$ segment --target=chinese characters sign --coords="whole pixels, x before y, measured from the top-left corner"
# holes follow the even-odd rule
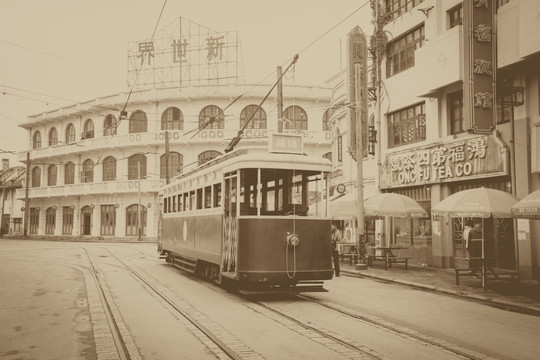
[[[236,32],[216,32],[208,28],[183,18],[178,19],[156,33],[152,40],[130,42],[128,50],[128,86],[137,89],[143,89],[165,87],[173,87],[195,85],[235,84],[242,75],[238,73],[240,68],[238,64],[238,40]]]
[[[503,144],[494,136],[478,136],[469,139],[434,145],[396,154],[387,155],[385,162],[381,182],[383,188],[391,187],[410,186],[468,180],[474,178],[507,175],[507,151]]]
[[[464,80],[464,107],[465,121],[469,122],[469,127],[474,133],[491,132],[495,126],[495,107],[496,102],[495,85],[496,60],[495,53],[496,49],[495,26],[495,0],[464,0],[463,7],[464,49],[465,53],[464,66],[465,73]]]
[[[272,134],[272,136],[270,139],[270,152],[286,153],[297,154],[303,154],[303,140],[301,135]]]

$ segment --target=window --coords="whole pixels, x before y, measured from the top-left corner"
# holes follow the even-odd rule
[[[13,218],[13,231],[14,233],[18,233],[22,231],[22,218]]]
[[[505,123],[510,122],[513,116],[513,103],[512,94],[508,94],[497,98],[496,108],[497,124],[501,124]]]
[[[104,131],[104,136],[107,136],[116,135],[117,124],[117,120],[115,116],[110,114],[108,115],[107,115],[104,121],[104,127],[103,125]]]
[[[169,152],[168,166],[169,168],[169,179],[182,173],[183,161],[183,156],[177,152]],[[166,154],[163,154],[160,158],[160,178],[166,178]]]
[[[432,245],[431,222],[431,217],[425,218],[416,218],[412,219],[408,218],[393,218],[393,228],[391,244],[396,244],[406,246],[411,246],[428,247]],[[421,186],[423,187],[416,187],[392,191],[403,195],[407,196],[418,202],[430,216],[431,208],[430,192],[429,188]]]
[[[41,148],[42,142],[42,140],[41,135],[39,131],[37,131],[34,133],[33,140],[33,149],[37,149]]]
[[[55,165],[50,165],[48,168],[48,175],[47,173],[48,183],[47,181],[48,186],[53,186],[57,185],[57,166]]]
[[[449,28],[452,28],[459,25],[462,25],[463,17],[463,8],[461,3],[453,8],[447,11],[448,15],[448,19]]]
[[[66,132],[66,136],[65,140],[66,144],[72,143],[75,142],[75,128],[73,124],[69,124],[67,127]]]
[[[199,129],[224,129],[224,114],[222,110],[218,107],[214,105],[209,105],[202,109],[199,115]]]
[[[75,176],[75,167],[73,163],[71,162],[69,162],[65,164],[64,169],[64,184],[74,184]]]
[[[128,159],[128,180],[146,179],[146,174],[147,160],[145,156],[141,154],[135,154]]]
[[[423,103],[391,113],[387,115],[388,121],[388,141],[389,147],[393,147],[424,140],[426,139],[426,120],[424,112],[425,104]]]
[[[46,222],[45,233],[49,235],[54,235],[56,220],[56,208],[51,207],[46,210]]]
[[[248,129],[267,129],[267,117],[265,111],[261,108],[256,105],[249,105],[242,110],[240,116],[240,128],[243,128],[247,121],[251,118],[251,120],[246,127]]]
[[[58,144],[58,134],[56,128],[53,127],[50,131],[49,133],[48,140],[48,145],[50,146],[54,146]]]
[[[116,217],[116,213],[114,205],[101,205],[101,235],[114,235],[115,233]]]
[[[322,130],[325,131],[331,131],[331,127],[329,123],[329,121],[331,117],[331,110],[329,109],[324,112],[322,120]]]
[[[126,235],[131,236],[138,235],[138,230],[137,232],[139,222],[138,219],[139,218],[138,205],[134,204],[126,208]],[[142,230],[142,234],[140,235],[146,236],[147,214],[147,208],[141,205],[140,208],[140,219]]]
[[[142,111],[138,110],[133,113],[130,118],[129,123],[129,133],[136,133],[147,132],[147,119],[146,114]]]
[[[93,138],[94,136],[94,125],[92,120],[91,119],[87,119],[84,125],[84,129],[81,139],[86,139]]]
[[[391,42],[387,45],[387,52],[386,75],[387,78],[392,76],[414,66],[415,62],[415,50],[423,46],[424,44],[424,25],[421,26],[416,28]]]
[[[303,108],[298,106],[294,105],[289,107],[283,112],[283,117],[291,121],[289,126],[285,121],[285,129],[304,130],[308,130],[308,118],[306,113]]]
[[[391,19],[395,19],[404,14],[416,6],[422,3],[425,0],[386,0],[386,12],[391,15]]]
[[[161,120],[161,130],[183,130],[183,114],[179,109],[175,107],[171,107],[166,110],[163,114]]]
[[[94,173],[94,162],[90,159],[88,159],[83,162],[83,170],[81,176],[81,183],[90,183],[94,181],[93,179]]]
[[[114,157],[110,156],[106,157],[103,161],[103,181],[111,181],[116,179],[116,160]]]
[[[29,229],[29,233],[32,234],[36,234],[38,233],[39,223],[39,208],[30,208],[30,214]]]
[[[74,212],[72,207],[70,206],[64,206],[62,216],[63,220],[62,225],[62,234],[65,235],[70,235],[72,234],[73,226],[73,216]]]
[[[450,130],[451,134],[456,134],[464,131],[463,116],[463,91],[457,91],[459,92],[452,93],[448,95],[448,106],[449,112]]]
[[[214,194],[213,207],[217,207],[221,206],[221,183],[217,183],[219,184],[214,184]]]
[[[220,155],[221,155],[221,153],[217,151],[213,151],[209,150],[211,151],[206,151],[198,155],[198,165],[201,165],[215,158]]]
[[[32,187],[40,187],[41,177],[41,168],[37,167],[34,167],[32,170]]]

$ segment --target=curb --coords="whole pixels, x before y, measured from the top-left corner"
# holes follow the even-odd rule
[[[464,291],[456,291],[437,286],[416,283],[414,282],[381,276],[373,274],[368,274],[358,271],[353,270],[341,269],[341,273],[356,277],[363,277],[377,279],[417,288],[423,289],[446,294],[462,298],[467,298],[490,303],[496,305],[519,309],[525,312],[532,313],[537,316],[540,316],[540,307],[533,305],[525,305],[509,301],[495,299],[491,297],[470,294]]]

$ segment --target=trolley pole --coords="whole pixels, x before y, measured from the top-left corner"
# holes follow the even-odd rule
[[[141,175],[140,166],[140,162],[137,163],[137,168],[138,188],[138,196],[137,217],[137,224],[138,240],[142,240],[142,235],[141,216],[141,208],[140,210],[141,204],[141,193],[140,186],[141,188],[140,181]]]
[[[282,71],[282,67],[278,65],[277,70],[277,76],[278,80],[277,85],[277,110],[278,128],[278,132],[282,132],[283,130],[283,123],[281,120],[283,116],[283,97],[282,76],[283,76]]]

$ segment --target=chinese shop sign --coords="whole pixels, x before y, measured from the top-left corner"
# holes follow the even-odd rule
[[[216,32],[208,28],[183,18],[178,19],[157,32],[153,38],[149,40],[130,42],[128,49],[128,85],[137,89],[145,89],[158,87],[173,87],[195,85],[235,84],[240,76],[239,72],[238,59],[238,40],[236,32]]]
[[[495,15],[495,0],[463,0],[464,53],[464,108],[465,120],[470,122],[468,127],[475,133],[490,132],[495,128],[495,106],[496,102],[495,85],[496,60]]]
[[[469,139],[428,146],[400,153],[387,155],[384,163],[381,184],[382,188],[400,187],[468,180],[483,177],[501,176],[507,174],[507,150],[499,139],[494,136],[476,136]]]

